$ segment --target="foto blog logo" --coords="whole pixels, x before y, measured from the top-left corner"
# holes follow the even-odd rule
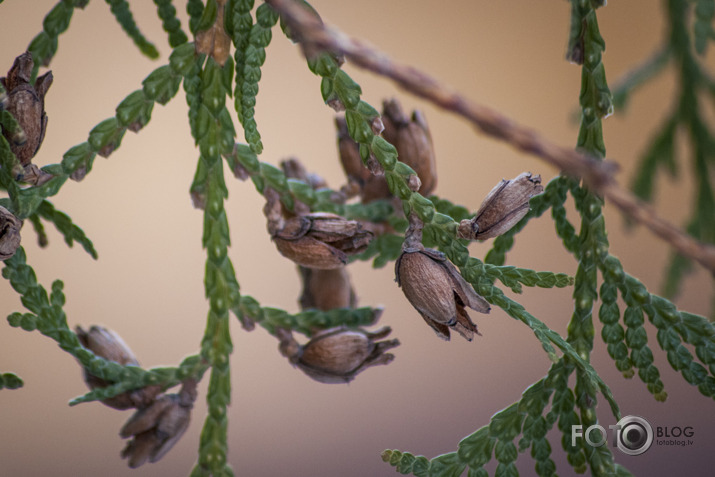
[[[611,432],[613,439],[613,446],[618,448],[622,452],[628,455],[635,456],[642,454],[648,450],[652,445],[654,436],[653,429],[649,422],[645,419],[639,416],[630,415],[622,418],[617,424],[608,426]],[[596,424],[590,426],[584,431],[582,425],[572,425],[572,446],[576,446],[577,438],[583,438],[591,447],[600,447],[607,443],[608,437],[607,433],[604,427]]]

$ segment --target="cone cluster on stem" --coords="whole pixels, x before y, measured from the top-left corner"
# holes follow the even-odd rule
[[[191,409],[196,398],[196,381],[190,378],[182,383],[180,392],[176,394],[165,394],[160,385],[148,386],[123,393],[100,402],[117,410],[137,409],[120,431],[120,437],[130,439],[121,454],[122,458],[127,458],[129,467],[136,468],[147,462],[157,462],[167,453],[182,436],[189,426]],[[86,330],[78,326],[75,330],[81,344],[98,356],[123,365],[139,366],[138,361],[131,350],[116,332],[100,326],[93,326]],[[85,382],[90,389],[102,388],[113,384],[91,374],[87,369],[83,368]]]

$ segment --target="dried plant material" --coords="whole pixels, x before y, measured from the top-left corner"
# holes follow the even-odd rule
[[[407,181],[407,185],[410,190],[414,192],[418,192],[420,189],[422,184],[421,181],[417,175],[410,175]]]
[[[36,186],[39,186],[44,184],[54,177],[53,175],[46,172],[41,169],[34,164],[28,164],[24,169],[23,177],[22,178],[23,182]]]
[[[539,175],[533,176],[529,173],[523,173],[513,179],[501,181],[498,185],[493,188],[484,200],[474,218],[470,220],[464,220],[459,224],[458,237],[473,240],[484,240],[498,236],[509,230],[529,212],[529,201],[532,197],[542,193],[544,189]]]
[[[93,326],[87,331],[77,325],[75,331],[81,344],[96,355],[119,364],[138,366],[139,364],[134,354],[118,334],[111,330],[100,326]],[[111,408],[122,410],[132,408],[143,408],[150,405],[161,392],[161,386],[149,386],[135,390],[126,392],[100,401]],[[87,385],[91,389],[107,387],[112,384],[91,374],[84,368],[84,379]]]
[[[16,58],[6,77],[0,78],[0,82],[7,91],[8,97],[6,108],[15,118],[22,130],[12,133],[4,130],[4,135],[8,139],[12,151],[23,166],[28,165],[39,149],[44,139],[47,123],[47,116],[44,109],[44,98],[53,80],[52,72],[48,72],[37,78],[34,85],[30,84],[31,77],[34,64],[31,53],[26,52]]]
[[[348,256],[360,253],[365,250],[374,236],[372,232],[364,228],[361,223],[353,220],[348,220],[335,214],[327,213],[313,213],[291,218],[285,221],[285,226],[272,237],[280,253],[297,264],[308,268],[333,269],[341,267],[347,263]]]
[[[120,457],[128,459],[129,467],[136,468],[147,462],[157,462],[169,451],[182,436],[188,427],[193,404],[196,399],[196,380],[187,380],[182,383],[181,391],[177,394],[164,395],[154,401],[150,406],[136,411],[120,430],[120,436],[124,438],[133,437],[122,452]]]
[[[435,153],[428,125],[422,113],[418,111],[413,111],[411,119],[406,116],[397,100],[393,99],[383,102],[383,111],[382,122],[384,126],[383,137],[396,147],[399,159],[411,167],[417,174],[421,182],[420,193],[425,196],[430,195],[435,189],[437,182],[437,174]]]
[[[397,282],[403,291],[408,300],[440,337],[446,340],[450,340],[450,328],[456,331],[470,342],[475,334],[480,335],[476,325],[472,321],[464,308],[468,307],[483,313],[488,313],[490,309],[489,303],[476,293],[471,285],[465,281],[454,265],[440,252],[430,249],[405,250],[397,260],[395,269]]]
[[[237,160],[232,163],[231,170],[235,178],[240,179],[238,180],[244,181],[250,178],[250,172]]]
[[[374,332],[368,332],[359,328],[353,330],[343,327],[339,327],[322,331],[314,336],[308,343],[302,346],[295,341],[290,331],[279,329],[278,335],[281,342],[279,348],[282,354],[288,358],[292,364],[302,370],[307,376],[321,383],[347,383],[353,380],[357,374],[372,366],[387,364],[394,360],[394,355],[384,352],[401,344],[397,339],[382,341],[376,341],[387,336],[392,330],[388,327],[384,327]]]
[[[78,182],[83,180],[86,175],[88,171],[86,165],[81,166],[74,170],[75,171],[71,173],[70,178],[73,180]]]
[[[299,300],[302,310],[313,308],[325,311],[337,308],[354,308],[356,304],[356,296],[350,280],[349,273],[345,267],[327,270],[313,269],[299,266],[299,270],[303,285],[303,290]]]
[[[22,226],[22,222],[17,217],[4,207],[0,206],[0,260],[6,260],[12,257],[20,245],[21,239],[20,230]]]
[[[199,31],[195,35],[195,46],[197,54],[203,54],[210,55],[219,65],[223,67],[230,53],[231,39],[224,29],[224,11],[226,0],[216,0],[217,8],[216,18],[212,26],[206,30]]]
[[[480,335],[476,326],[471,320],[466,311],[466,306],[482,313],[489,313],[490,305],[485,299],[477,294],[473,288],[461,275],[454,265],[446,259],[444,254],[436,250],[424,248],[421,242],[423,223],[414,212],[408,216],[409,224],[403,245],[403,252],[397,260],[395,266],[396,281],[408,300],[439,337],[446,340],[450,340],[450,327],[471,342],[475,333]]]
[[[372,201],[392,197],[388,186],[384,177],[384,173],[377,160],[373,157],[368,158],[368,169],[363,163],[359,151],[359,146],[349,135],[346,122],[344,117],[340,116],[335,119],[337,131],[339,155],[343,169],[348,179],[348,185],[353,184],[359,192],[363,203],[368,203]]]
[[[205,191],[194,190],[190,192],[190,197],[192,202],[193,208],[201,210],[205,210],[206,202],[206,195]]]
[[[278,193],[270,188],[265,188],[264,193],[265,200],[264,213],[267,219],[267,228],[280,253],[297,264],[308,268],[331,269],[339,268],[347,263],[348,256],[360,253],[365,250],[375,234],[358,221],[348,220],[333,213],[313,213],[286,218]]]

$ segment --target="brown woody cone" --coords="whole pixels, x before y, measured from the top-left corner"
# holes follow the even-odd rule
[[[26,52],[16,58],[6,77],[0,79],[8,94],[7,109],[15,118],[22,129],[22,134],[13,136],[5,130],[4,135],[8,139],[12,151],[23,166],[27,166],[38,151],[44,139],[47,123],[47,116],[44,109],[44,98],[53,80],[52,73],[48,72],[38,78],[33,85],[29,83],[34,65],[31,53]]]
[[[93,325],[87,332],[78,325],[75,331],[82,345],[98,356],[123,365],[131,365],[138,366],[139,364],[134,354],[118,334],[107,328]],[[149,386],[126,392],[113,397],[102,400],[102,403],[112,408],[122,410],[132,408],[143,408],[150,405],[161,392],[161,386]],[[87,385],[91,389],[106,387],[112,384],[91,374],[84,368],[84,379]]]
[[[530,173],[523,173],[513,179],[502,181],[492,189],[484,200],[474,218],[470,220],[464,220],[459,224],[458,237],[473,240],[484,240],[498,236],[509,230],[529,212],[529,202],[532,197],[542,193],[544,189],[539,175],[534,176]]]
[[[0,260],[6,260],[12,257],[15,253],[21,242],[20,230],[22,226],[22,222],[17,217],[4,207],[0,206]]]
[[[308,376],[321,383],[346,383],[352,381],[357,374],[372,366],[390,363],[394,359],[394,355],[384,352],[399,345],[399,340],[375,341],[387,336],[392,330],[388,327],[384,327],[374,332],[369,332],[359,329],[353,330],[341,327],[324,330],[317,334],[306,344],[301,346],[294,340],[290,331],[279,330],[278,335],[281,340],[280,347],[281,353]]]

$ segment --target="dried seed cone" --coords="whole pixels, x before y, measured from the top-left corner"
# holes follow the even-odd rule
[[[399,159],[411,167],[417,174],[421,182],[419,192],[426,197],[433,192],[437,184],[437,173],[434,149],[428,125],[422,113],[418,111],[413,111],[411,119],[406,116],[397,100],[393,99],[383,102],[383,122],[384,126],[383,137],[397,148]]]
[[[196,396],[196,383],[193,379],[183,382],[180,393],[161,396],[146,408],[137,410],[125,424],[120,431],[120,436],[124,438],[132,438],[122,452],[120,457],[128,459],[129,467],[136,468],[147,462],[157,462],[168,452],[183,435],[189,425],[191,412]]]
[[[459,237],[474,240],[484,240],[498,236],[508,231],[529,212],[529,200],[544,191],[539,174],[533,177],[531,173],[523,173],[513,179],[501,181],[498,185],[493,188],[484,200],[474,218],[470,220],[463,220],[460,224],[458,231]]]
[[[360,329],[353,330],[342,327],[338,327],[322,331],[314,336],[306,345],[300,346],[293,338],[289,331],[280,330],[279,335],[281,340],[280,351],[296,366],[313,379],[322,383],[346,383],[352,381],[357,374],[372,366],[386,364],[394,360],[394,355],[384,352],[399,345],[399,340],[376,341],[387,336],[392,331],[388,326],[371,333]]]
[[[454,330],[471,342],[475,333],[479,334],[477,327],[471,320],[466,311],[466,306],[482,313],[488,313],[490,309],[489,303],[476,293],[471,285],[465,280],[454,266],[440,252],[430,249],[406,249],[397,260],[395,269],[397,282],[408,300],[440,338],[450,340],[450,329]]]
[[[5,131],[3,133],[8,140],[12,151],[23,166],[27,166],[38,151],[44,138],[47,122],[47,116],[44,110],[44,98],[53,80],[51,71],[37,78],[33,86],[29,83],[34,65],[31,53],[26,52],[16,58],[12,67],[6,77],[0,79],[8,94],[7,109],[15,118],[22,129],[22,133]]]
[[[308,268],[327,269],[334,269],[339,268],[346,264],[349,255],[360,253],[365,250],[374,236],[372,232],[364,228],[361,223],[328,213],[314,213],[291,218],[285,221],[284,227],[272,237],[280,253],[297,264]]]
[[[117,333],[109,329],[98,326],[91,326],[88,332],[77,325],[75,331],[81,344],[98,356],[123,365],[140,365],[131,350]],[[132,408],[143,408],[150,405],[161,392],[161,386],[147,386],[147,387],[123,393],[101,401],[101,402],[110,407],[121,410]],[[84,368],[84,379],[87,385],[91,389],[106,387],[112,384],[91,374]]]
[[[22,222],[17,217],[4,207],[0,206],[0,260],[6,260],[12,257],[15,253],[21,242],[20,230],[22,226]]]
[[[347,269],[343,267],[328,270],[314,269],[299,266],[299,270],[303,284],[303,290],[299,300],[302,310],[314,308],[325,311],[337,308],[353,308],[356,304],[356,298]]]

